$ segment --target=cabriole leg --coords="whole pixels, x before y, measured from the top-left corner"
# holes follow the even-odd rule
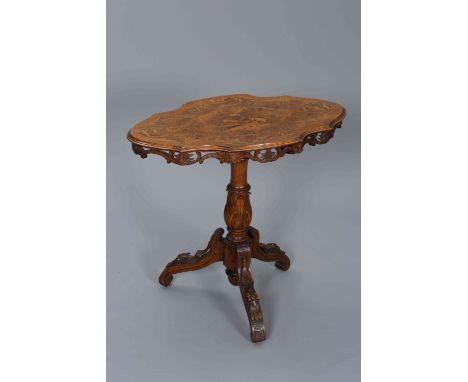
[[[206,248],[207,249],[197,251],[193,256],[188,253],[182,253],[177,256],[175,260],[167,264],[159,279],[160,284],[166,287],[170,285],[174,274],[196,270],[203,268],[217,261],[222,261],[224,249],[224,240],[222,236],[225,231],[221,228],[217,228],[213,234]]]
[[[279,269],[285,271],[289,269],[290,265],[290,260],[288,256],[282,251],[278,245],[274,243],[270,243],[264,244],[259,242],[259,231],[253,227],[249,227],[248,233],[252,241],[252,257],[262,261],[269,262],[275,262],[275,266]]]

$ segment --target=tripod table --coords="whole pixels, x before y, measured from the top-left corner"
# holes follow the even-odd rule
[[[252,211],[249,199],[250,187],[247,181],[247,168],[249,160],[265,163],[274,161],[286,154],[302,153],[304,145],[324,144],[333,137],[336,128],[340,127],[346,110],[338,104],[322,100],[287,96],[269,97],[258,97],[246,94],[234,94],[191,101],[174,110],[155,114],[134,126],[127,135],[134,152],[144,158],[149,154],[156,154],[165,158],[167,162],[182,165],[201,163],[210,157],[231,165],[231,178],[227,188],[227,200],[224,211],[224,217],[227,227],[227,236],[223,237],[224,230],[220,228],[215,230],[206,248],[198,251],[193,255],[182,253],[169,263],[159,277],[159,283],[166,287],[170,285],[174,274],[203,268],[215,262],[223,262],[230,283],[239,287],[250,325],[250,335],[253,342],[262,341],[267,337],[259,298],[254,288],[254,283],[250,268],[251,258],[274,263],[281,270],[286,271],[290,265],[290,260],[277,244],[260,244],[258,230],[250,226]]]

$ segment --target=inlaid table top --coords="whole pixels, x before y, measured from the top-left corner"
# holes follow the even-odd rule
[[[234,163],[243,159],[249,159],[265,162],[275,160],[285,154],[301,152],[306,142],[312,145],[324,143],[332,137],[335,128],[339,127],[345,116],[345,108],[333,102],[316,99],[286,96],[270,97],[258,97],[246,94],[234,94],[191,101],[174,110],[155,114],[137,124],[129,131],[128,136],[136,153],[144,157],[149,153],[161,155],[168,161],[183,165],[203,162],[207,158],[216,158],[223,162]]]

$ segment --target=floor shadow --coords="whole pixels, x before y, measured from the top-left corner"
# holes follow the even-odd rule
[[[240,312],[233,304],[231,296],[226,292],[209,288],[189,287],[177,285],[172,285],[166,290],[170,293],[175,294],[183,294],[184,298],[191,296],[201,296],[211,303],[211,304],[217,311],[221,312],[227,322],[244,338],[250,341],[248,323],[246,318],[241,316]],[[239,304],[242,304],[242,300],[239,292]]]

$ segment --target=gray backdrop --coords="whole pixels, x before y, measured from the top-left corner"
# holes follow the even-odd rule
[[[107,3],[107,71],[108,75],[107,172],[108,233],[107,281],[108,381],[158,381],[168,377],[172,381],[359,381],[360,366],[360,4],[358,0],[267,0],[197,1],[113,0]],[[348,112],[342,128],[327,145],[308,147],[300,155],[291,155],[269,164],[249,163],[249,182],[252,187],[253,225],[260,230],[262,242],[277,242],[292,260],[290,271],[282,273],[270,263],[253,261],[253,273],[267,325],[267,340],[258,344],[250,343],[248,323],[238,288],[229,285],[221,263],[202,270],[175,276],[173,286],[166,289],[157,284],[156,277],[166,264],[179,253],[204,248],[215,227],[224,227],[223,211],[230,168],[214,160],[208,160],[202,165],[176,166],[155,155],[143,160],[132,153],[125,134],[135,123],[156,112],[174,108],[187,101],[198,98],[239,92],[257,95],[291,95],[329,99],[345,106]]]

